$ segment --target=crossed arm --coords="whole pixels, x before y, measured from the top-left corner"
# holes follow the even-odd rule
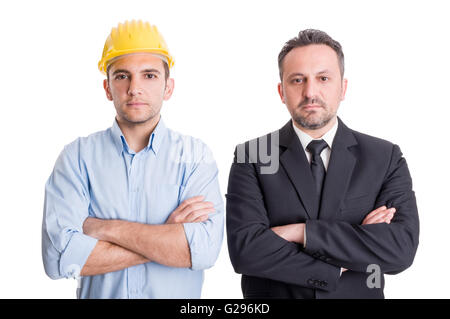
[[[306,238],[305,223],[298,223],[294,224],[291,224],[280,226],[270,228],[279,236],[285,239],[285,240],[299,244],[306,245]],[[390,224],[391,221],[396,211],[395,208],[389,208],[389,209],[385,206],[381,206],[368,214],[363,220],[362,225],[374,224],[381,223],[385,223]]]
[[[271,230],[275,232],[279,236],[284,239],[288,241],[306,246],[306,236],[305,223],[298,223],[294,224],[290,224],[281,226],[272,227]],[[395,208],[388,208],[385,206],[381,206],[368,214],[363,220],[362,225],[376,224],[381,223],[385,223],[390,224],[391,221],[396,211]],[[344,272],[348,270],[348,269],[341,267],[341,271]]]
[[[219,253],[223,236],[223,205],[218,182],[218,171],[215,163],[205,146],[186,171],[183,181],[183,189],[179,196],[183,202],[173,211],[162,212],[169,216],[163,225],[148,225],[119,220],[103,220],[90,217],[92,201],[88,175],[79,161],[81,157],[78,143],[72,143],[63,150],[57,160],[54,169],[45,186],[44,212],[42,228],[42,254],[45,273],[52,279],[69,278],[108,273],[151,261],[165,265],[200,270],[212,267]]]
[[[366,272],[368,264],[377,264],[383,273],[396,274],[408,268],[413,262],[418,245],[419,235],[419,221],[415,197],[412,187],[412,182],[406,162],[398,146],[394,144],[392,151],[389,165],[376,199],[375,207],[380,207],[380,211],[369,214],[361,226],[338,220],[306,220],[306,246],[304,250],[307,254],[323,256],[335,264],[359,272]],[[391,218],[387,216],[390,223],[383,222],[383,205],[396,208],[395,217]]]
[[[164,225],[150,225],[120,220],[105,220],[88,217],[83,224],[83,233],[99,240],[87,260],[80,273],[81,276],[91,276],[115,271],[152,261],[172,267],[191,267],[191,257],[189,247],[182,224],[200,222],[207,220],[210,213],[214,212],[213,203],[204,201],[204,196],[196,196],[182,202],[171,214]]]

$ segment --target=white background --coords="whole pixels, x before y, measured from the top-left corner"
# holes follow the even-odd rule
[[[448,208],[449,190],[449,89],[450,57],[447,1],[236,1],[41,1],[3,1],[0,5],[0,150],[1,205],[0,234],[0,298],[75,298],[76,281],[65,279],[54,281],[46,277],[41,261],[41,226],[45,183],[63,146],[76,138],[110,127],[115,115],[113,105],[106,99],[102,86],[103,77],[97,69],[104,42],[112,27],[128,19],[143,19],[157,25],[176,60],[172,73],[176,85],[173,97],[163,107],[163,116],[169,128],[200,138],[210,146],[218,163],[222,194],[226,193],[228,174],[236,144],[280,128],[289,118],[289,113],[279,99],[276,89],[278,81],[277,56],[284,43],[305,28],[322,29],[342,44],[346,60],[346,76],[349,82],[346,100],[341,104],[339,115],[349,127],[399,144],[409,165],[416,193],[421,223],[420,245],[413,266],[401,274],[386,277],[386,298],[448,298],[450,259],[448,247],[450,212]],[[202,298],[241,298],[240,275],[235,274],[229,262],[226,237],[216,266],[206,271]]]

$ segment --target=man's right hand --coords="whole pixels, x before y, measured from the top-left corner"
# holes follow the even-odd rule
[[[369,213],[364,219],[362,223],[362,225],[374,224],[381,223],[385,223],[390,224],[391,221],[396,211],[395,208],[390,208],[389,210],[386,206],[382,206],[378,208]],[[342,272],[344,272],[348,270],[349,269],[342,268]]]
[[[186,223],[201,222],[206,221],[209,217],[210,213],[214,212],[214,204],[211,202],[204,201],[204,196],[195,196],[184,201],[172,212],[166,222],[166,224],[182,223]]]

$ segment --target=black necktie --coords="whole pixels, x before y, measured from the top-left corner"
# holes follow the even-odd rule
[[[321,193],[326,171],[322,160],[320,156],[321,152],[328,146],[326,142],[322,139],[320,140],[312,140],[308,145],[306,149],[310,152],[312,156],[310,165],[313,177],[315,181],[317,194],[320,202]]]

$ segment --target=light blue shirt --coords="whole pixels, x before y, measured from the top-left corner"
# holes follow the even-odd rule
[[[130,149],[116,121],[111,128],[76,140],[65,147],[57,159],[54,169],[45,186],[45,196],[42,241],[42,249],[45,272],[53,279],[66,278],[77,278],[87,259],[97,242],[95,238],[83,234],[82,224],[88,216],[103,219],[117,219],[149,224],[164,224],[170,214],[183,200],[202,194],[206,200],[214,203],[215,210],[205,222],[183,224],[191,255],[192,268],[175,268],[152,262],[101,275],[82,277],[78,293],[79,298],[200,298],[203,281],[203,270],[213,266],[219,254],[223,236],[223,202],[219,187],[217,166],[208,147],[198,139],[182,135],[167,128],[161,119],[149,139],[147,147],[137,153]]]

